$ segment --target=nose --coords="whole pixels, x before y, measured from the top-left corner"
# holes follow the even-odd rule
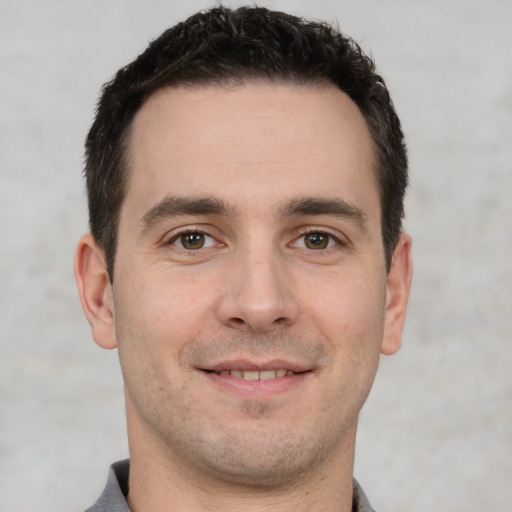
[[[219,321],[228,327],[249,332],[268,332],[292,325],[296,322],[299,312],[299,304],[293,292],[293,283],[285,261],[280,260],[279,255],[274,255],[268,252],[259,251],[254,254],[244,254],[230,262],[227,278],[223,281],[221,298],[218,310]]]

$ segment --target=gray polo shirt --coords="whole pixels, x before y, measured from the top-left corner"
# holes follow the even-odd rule
[[[94,505],[85,512],[130,512],[125,497],[128,493],[129,461],[124,460],[114,463],[110,468],[107,484],[102,494]],[[353,483],[354,495],[352,512],[374,512],[357,482],[354,479]]]

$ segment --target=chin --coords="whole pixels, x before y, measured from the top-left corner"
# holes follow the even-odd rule
[[[236,432],[231,431],[224,436],[219,436],[202,445],[203,449],[196,453],[197,462],[201,465],[201,470],[209,472],[213,478],[223,480],[226,484],[254,488],[268,489],[292,485],[300,481],[326,461],[335,443],[326,443],[326,439],[316,439],[315,436],[294,434],[287,429],[260,429],[254,427]]]

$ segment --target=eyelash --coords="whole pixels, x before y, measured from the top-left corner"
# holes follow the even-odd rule
[[[319,235],[328,237],[328,244],[334,241],[334,245],[329,245],[325,248],[321,249],[302,248],[300,249],[308,250],[316,252],[325,252],[333,249],[337,246],[343,246],[348,245],[343,241],[339,237],[328,231],[323,228],[316,228],[308,228],[303,231],[301,231],[299,235],[291,245],[296,246],[298,241],[309,235]]]
[[[167,246],[170,246],[180,250],[193,253],[205,247],[200,247],[196,249],[187,249],[186,247],[174,245],[177,241],[188,235],[198,235],[202,236],[206,239],[205,244],[209,240],[215,241],[216,243],[211,245],[221,245],[214,236],[200,229],[185,229],[180,232],[173,235],[166,243]]]
[[[337,236],[328,231],[323,228],[309,228],[300,232],[299,234],[290,245],[299,249],[320,253],[335,249],[336,246],[345,246],[348,244],[343,241]],[[207,249],[215,245],[224,245],[212,235],[200,229],[189,228],[183,230],[180,232],[175,234],[166,242],[166,246],[174,248],[175,250],[184,251],[191,254],[192,253],[200,251],[202,249]],[[202,246],[195,249],[188,248],[176,245],[176,242],[181,238],[188,235],[200,235],[206,238],[205,243],[209,240],[216,242],[206,247]],[[319,235],[327,238],[327,246],[318,248],[304,247],[300,247],[298,244],[300,240],[308,236],[309,235]],[[307,245],[305,241],[303,245]]]

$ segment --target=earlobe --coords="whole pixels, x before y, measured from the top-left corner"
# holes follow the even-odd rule
[[[386,304],[384,337],[381,349],[382,354],[391,355],[395,353],[400,349],[402,340],[402,332],[404,324],[412,277],[411,238],[408,234],[401,234],[393,255],[392,265],[388,275]]]
[[[106,349],[114,349],[117,345],[115,333],[114,310],[112,289],[106,269],[103,252],[89,233],[80,238],[76,250],[74,262],[74,272],[82,308],[91,326],[93,338],[98,345]]]

